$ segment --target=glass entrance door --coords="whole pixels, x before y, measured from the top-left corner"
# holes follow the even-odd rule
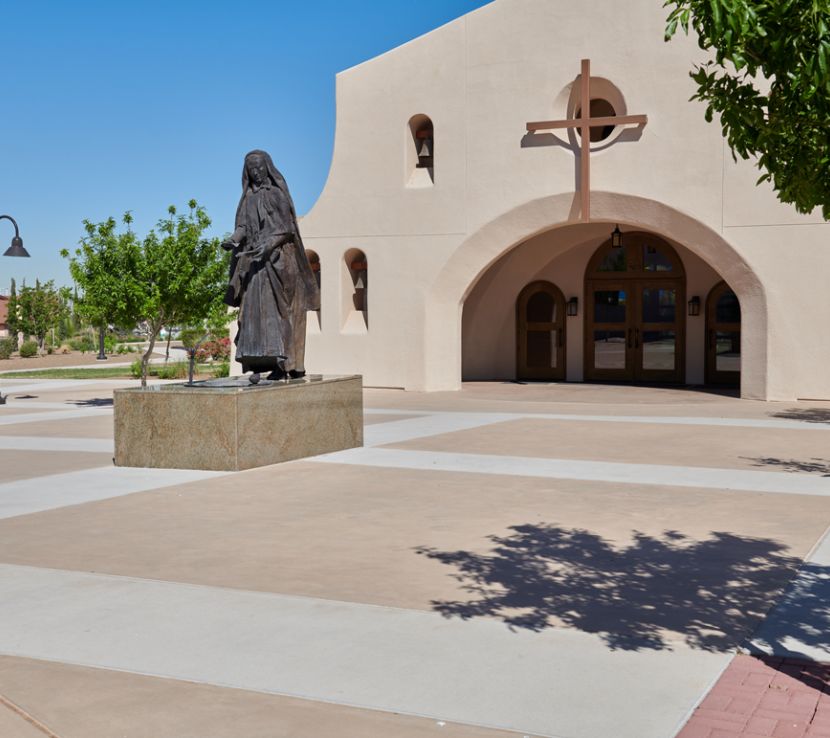
[[[669,245],[651,234],[634,233],[625,235],[626,244],[615,248],[608,242],[598,249],[588,266],[585,294],[586,313],[585,374],[587,380],[632,381],[680,383],[684,378],[685,310],[685,278],[681,262]]]

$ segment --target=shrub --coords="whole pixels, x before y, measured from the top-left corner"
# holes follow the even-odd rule
[[[89,335],[84,335],[71,338],[68,342],[70,349],[84,353],[96,350],[95,343]]]
[[[115,353],[116,349],[116,340],[115,336],[108,334],[104,336],[104,341],[105,353],[110,354]]]
[[[16,347],[16,341],[11,337],[0,339],[0,360],[9,359]]]
[[[229,377],[230,367],[229,362],[222,362],[215,366],[211,370],[212,376],[216,378],[220,378]]]
[[[140,360],[136,360],[131,363],[130,368],[130,372],[133,378],[140,379],[142,375],[142,369]]]
[[[227,361],[230,357],[230,338],[222,338],[217,340],[207,341],[201,345],[197,351],[196,356],[197,361],[201,362],[205,362],[209,359],[221,361]]]
[[[38,346],[36,342],[32,340],[28,340],[23,343],[20,347],[19,351],[21,358],[30,358],[36,356],[38,352]]]
[[[186,378],[188,375],[188,366],[186,362],[171,362],[158,367],[156,372],[153,372],[161,379],[177,379]]]

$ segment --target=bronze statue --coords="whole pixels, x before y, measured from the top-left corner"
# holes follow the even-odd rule
[[[246,155],[242,174],[242,195],[237,209],[234,233],[221,245],[232,252],[228,287],[224,302],[239,309],[239,329],[236,339],[236,357],[245,372],[252,371],[251,383],[259,382],[259,372],[269,371],[268,379],[303,376],[306,329],[306,311],[318,309],[320,302],[319,289],[308,261],[298,227],[295,209],[285,181],[266,152],[255,149]]]

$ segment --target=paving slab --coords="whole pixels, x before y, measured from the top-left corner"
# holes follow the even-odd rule
[[[0,490],[8,483],[20,480],[43,478],[44,450],[2,450],[2,441],[0,441]],[[53,474],[60,474],[82,470],[110,466],[112,462],[112,453],[92,453],[69,450],[64,451],[52,449],[49,453],[48,467]]]
[[[14,416],[6,419],[13,422],[17,418],[23,418],[23,422],[0,423],[0,436],[15,436],[22,435],[46,438],[69,438],[78,437],[104,439],[111,439],[113,435],[113,418],[111,409],[83,409],[79,410],[55,411],[53,417],[50,412],[32,416]],[[50,415],[51,419],[43,421],[45,415]]]
[[[548,624],[602,632],[611,640],[696,643],[708,648],[731,648],[749,634],[830,522],[829,498],[651,487],[371,468],[300,462],[269,468],[192,482],[0,521],[0,562],[97,572],[442,612],[451,617],[473,616],[504,621],[515,615],[498,593],[503,590]],[[560,581],[555,572],[562,567],[575,573],[570,582]],[[527,554],[523,559],[510,555],[513,550]]]
[[[0,656],[0,693],[8,696],[53,729],[62,738],[294,738],[303,737],[326,738],[497,738],[515,734],[431,719],[349,707],[328,703],[109,670],[12,657]],[[41,731],[27,732],[24,722],[5,716],[0,705],[0,736],[7,738],[45,738]]]
[[[744,427],[740,429],[715,425],[702,428],[696,425],[672,425],[652,423],[609,423],[572,420],[524,419],[496,423],[454,432],[444,432],[424,438],[390,444],[394,448],[428,451],[520,456],[555,459],[591,460],[610,462],[764,470],[824,475],[830,478],[830,426],[819,426],[803,423],[798,429],[782,427]]]
[[[142,469],[107,466],[35,477],[0,483],[0,519],[8,518],[115,497],[192,481],[208,479],[221,473],[190,470],[174,470]]]
[[[9,626],[0,630],[0,654],[106,668],[323,701],[548,736],[579,738],[611,734],[622,738],[664,738],[679,726],[697,697],[723,669],[732,655],[691,649],[659,650],[610,650],[596,635],[554,628],[537,633],[510,629],[498,622],[449,620],[434,613],[107,576],[0,565],[0,619]]]

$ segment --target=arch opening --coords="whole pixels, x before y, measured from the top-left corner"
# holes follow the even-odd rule
[[[556,284],[568,299],[578,296],[581,303],[576,320],[568,325],[566,378],[570,381],[584,381],[585,327],[588,311],[583,281],[588,259],[607,238],[616,222],[627,232],[640,231],[661,239],[679,254],[686,273],[686,291],[673,295],[676,320],[686,322],[685,347],[697,347],[684,359],[678,350],[675,358],[686,374],[686,384],[702,384],[705,380],[705,316],[695,318],[687,315],[686,296],[707,295],[714,283],[724,280],[732,287],[745,315],[741,335],[741,394],[745,397],[768,399],[766,341],[766,301],[763,286],[740,254],[720,235],[700,222],[660,202],[600,191],[595,194],[595,223],[575,225],[568,216],[572,196],[564,194],[532,201],[502,214],[473,233],[454,253],[430,288],[425,305],[423,378],[417,386],[424,389],[457,389],[464,379],[516,378],[514,351],[497,350],[497,358],[487,367],[480,357],[488,354],[483,329],[509,339],[501,346],[515,347],[515,301],[522,289],[532,281],[546,279]],[[478,310],[496,283],[499,290],[514,290],[496,302],[511,306],[508,321]],[[665,253],[657,248],[648,271],[658,276],[667,272]]]

